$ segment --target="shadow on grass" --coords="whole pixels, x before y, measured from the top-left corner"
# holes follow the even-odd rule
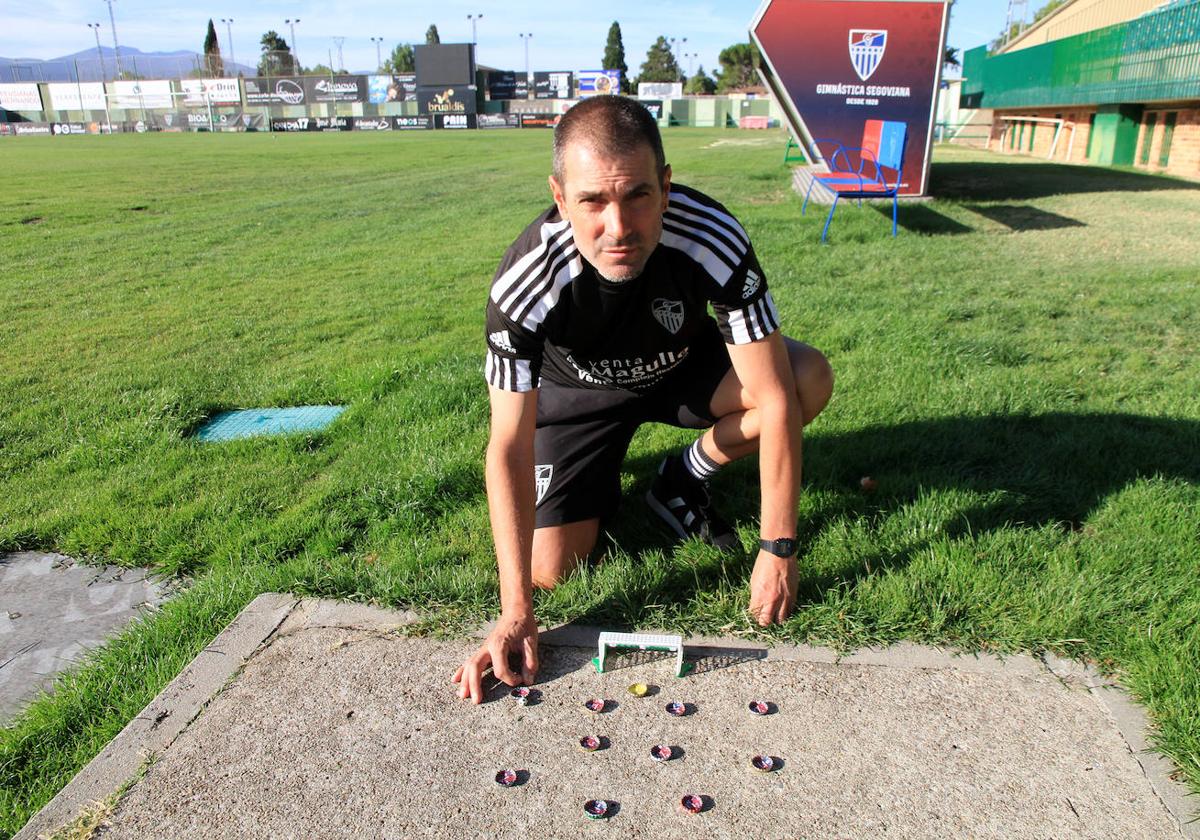
[[[1075,219],[1027,205],[982,205],[968,204],[963,207],[1005,226],[1014,232],[1052,230],[1081,227],[1087,226]]]
[[[1198,190],[1200,184],[1164,176],[1109,168],[1032,162],[1015,163],[956,162],[932,164],[929,191],[934,198],[992,201],[1039,198],[1065,194],[1168,190]]]
[[[810,490],[824,495],[819,512],[799,524],[800,555],[833,521],[865,515],[893,515],[928,491],[965,490],[990,500],[954,514],[952,523],[902,554],[865,558],[868,571],[901,567],[931,539],[984,533],[1018,524],[1032,528],[1052,523],[1074,531],[1109,497],[1138,479],[1158,477],[1200,484],[1200,422],[1122,414],[1052,414],[946,418],[871,427],[844,434],[812,436],[805,444],[805,469]],[[653,518],[640,500],[662,454],[632,459],[624,468],[638,477],[637,485],[612,524],[613,538],[634,557],[646,551],[668,549],[674,541],[644,524]],[[719,510],[730,520],[746,525],[759,517],[757,471],[751,462],[730,467],[713,485]],[[692,567],[678,563],[654,597],[683,605],[708,586]],[[819,599],[824,590],[853,580],[865,571],[862,557],[832,575],[801,580],[801,601]],[[752,557],[742,557],[724,564],[733,573],[749,573]],[[860,489],[859,479],[868,475],[878,480],[879,492],[868,496]]]

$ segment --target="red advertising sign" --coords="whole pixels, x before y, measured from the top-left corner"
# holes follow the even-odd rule
[[[814,143],[814,139],[833,139],[847,146],[860,146],[866,119],[902,121],[908,129],[900,195],[921,195],[926,191],[936,104],[948,18],[948,4],[943,0],[765,0],[751,25],[751,35],[764,55],[763,75],[784,109],[794,135],[813,160],[822,161],[833,145]]]

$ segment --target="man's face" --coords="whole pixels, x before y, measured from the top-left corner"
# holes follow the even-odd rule
[[[574,240],[581,254],[606,280],[624,282],[638,277],[658,244],[662,230],[662,218],[668,203],[670,167],[659,180],[653,152],[648,145],[639,145],[635,152],[618,157],[608,157],[595,152],[585,141],[567,146],[563,162],[563,184],[551,176],[549,182],[559,212],[572,226]]]

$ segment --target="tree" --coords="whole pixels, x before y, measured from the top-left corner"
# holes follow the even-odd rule
[[[761,64],[761,53],[753,43],[747,42],[732,45],[722,50],[718,57],[721,68],[717,74],[718,92],[724,93],[761,84],[756,70]]]
[[[712,78],[707,75],[701,64],[696,74],[689,79],[686,85],[685,92],[691,95],[710,95],[716,92],[717,84]]]
[[[959,48],[950,47],[946,47],[943,61],[944,69],[961,68],[961,63],[958,57]]]
[[[224,73],[223,63],[213,20],[209,18],[207,31],[204,41],[203,49],[205,69],[212,77],[222,77]]]
[[[647,53],[646,61],[641,65],[640,74],[638,78],[638,82],[678,82],[680,78],[680,70],[665,36],[659,36],[649,49]]]
[[[302,71],[305,75],[326,76],[335,75],[332,69],[328,66],[318,62],[318,64]]]
[[[409,42],[396,45],[388,59],[384,61],[383,72],[387,74],[402,73],[411,73],[415,71],[415,63],[413,46]]]
[[[440,38],[436,24],[431,24],[427,30],[425,37],[426,44],[430,45],[441,44]]]
[[[295,75],[297,70],[295,60],[287,43],[276,31],[270,30],[262,36],[260,41],[262,57],[258,65],[258,74],[263,76],[284,75]]]
[[[609,28],[602,64],[602,69],[609,70],[619,70],[621,74],[621,84],[624,91],[629,91],[628,68],[626,62],[621,30],[618,22],[614,21]]]

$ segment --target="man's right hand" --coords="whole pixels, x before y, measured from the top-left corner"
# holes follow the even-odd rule
[[[521,615],[507,617],[502,615],[482,646],[455,673],[451,681],[459,684],[459,697],[479,704],[484,700],[483,676],[489,665],[498,679],[510,686],[532,685],[539,667],[538,654],[538,627],[532,612]],[[520,672],[513,671],[509,661],[510,655],[521,658]]]

